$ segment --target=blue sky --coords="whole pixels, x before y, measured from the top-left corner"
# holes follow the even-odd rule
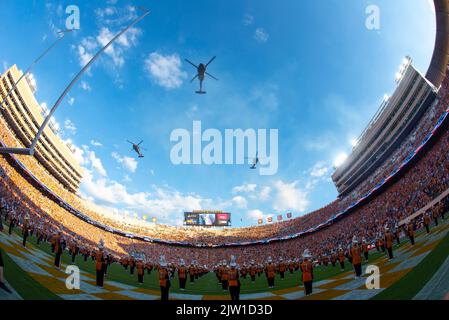
[[[159,219],[162,223],[181,224],[183,210],[214,209],[232,212],[234,226],[257,224],[257,218],[292,212],[296,217],[335,200],[337,193],[330,179],[334,159],[342,152],[350,153],[350,141],[358,136],[376,111],[385,93],[390,93],[395,89],[394,77],[404,56],[410,55],[419,69],[425,72],[431,59],[435,35],[434,13],[429,0],[361,1],[352,0],[202,1],[37,1],[1,0],[0,5],[0,34],[2,41],[0,60],[3,69],[15,63],[23,70],[55,39],[55,31],[65,27],[65,7],[73,4],[79,6],[81,14],[81,29],[71,34],[32,71],[37,83],[36,98],[50,107],[71,79],[95,51],[138,14],[131,6],[142,5],[152,10],[150,15],[122,38],[96,63],[71,92],[56,115],[63,139],[72,141],[77,149],[77,156],[86,171],[81,190],[83,196],[103,206]],[[202,120],[203,129],[279,129],[279,170],[275,176],[261,176],[246,165],[174,166],[170,160],[170,133],[179,127],[192,131],[193,120]],[[182,59],[188,58],[195,62],[206,62],[216,54],[216,59],[209,69],[220,81],[205,80],[207,95],[196,95],[197,83],[190,83],[195,70]],[[366,7],[373,4],[380,8],[380,30],[369,30],[365,27]],[[126,142],[127,138],[137,142],[144,139],[145,158],[137,160]]]

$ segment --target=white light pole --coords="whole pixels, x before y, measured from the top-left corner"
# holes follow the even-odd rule
[[[84,73],[95,61],[112,43],[126,32],[132,27],[138,23],[146,17],[150,12],[149,10],[139,7],[144,13],[133,21],[132,23],[116,35],[100,50],[96,54],[80,71],[73,79],[63,92],[54,105],[47,116],[37,133],[29,148],[0,148],[0,154],[19,154],[33,156],[34,154],[36,145],[40,137],[48,123],[60,104],[71,89],[74,85],[81,77]]]
[[[74,31],[72,30],[64,30],[62,31],[58,31],[58,39],[49,47],[36,59],[33,62],[22,75],[14,84],[10,90],[8,92],[6,96],[0,103],[0,108],[4,110],[3,104],[17,87],[20,82],[25,76],[29,74],[36,64],[46,56],[64,37],[66,33]]]

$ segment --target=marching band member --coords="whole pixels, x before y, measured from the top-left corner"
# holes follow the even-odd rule
[[[378,237],[380,238],[378,239],[380,248],[382,249],[380,250],[384,253],[386,252],[385,243],[381,233],[380,231]]]
[[[326,253],[325,255],[324,253],[323,257],[322,262],[325,267],[327,267],[329,263],[329,258]]]
[[[29,219],[29,215],[27,214],[24,219],[23,224],[22,232],[23,238],[23,243],[22,241],[23,247],[26,247],[27,238],[28,238],[30,230]]]
[[[275,284],[275,278],[276,266],[273,264],[272,259],[273,258],[269,257],[265,269],[265,273],[268,281],[268,285],[270,289],[274,288]]]
[[[369,250],[368,245],[365,238],[363,238],[362,241],[362,249],[364,256],[366,262],[368,262],[369,258]]]
[[[221,282],[223,291],[227,291],[229,287],[229,268],[225,261],[224,261],[222,269],[221,278]]]
[[[341,269],[341,271],[344,271],[345,267],[345,254],[343,249],[341,245],[340,244],[338,251],[338,258]]]
[[[254,260],[251,260],[251,265],[249,271],[251,279],[251,281],[254,285],[255,282],[255,278],[257,273],[257,268],[255,264]]]
[[[394,234],[394,236],[398,245],[400,244],[400,231],[397,223],[396,222],[395,227],[393,232]]]
[[[391,233],[389,228],[388,225],[385,229],[385,241],[387,252],[388,252],[389,260],[393,259],[393,241],[394,241],[392,233]]]
[[[12,219],[10,219],[8,234],[11,235],[12,233],[13,228],[16,226],[17,220],[15,216],[16,215],[14,215]],[[15,212],[13,209],[13,214],[14,214],[16,213]]]
[[[280,262],[278,268],[279,268],[279,272],[281,280],[284,280],[285,276],[286,266],[285,261],[284,263],[282,256],[279,260]]]
[[[425,213],[427,214],[424,214],[423,220],[423,224],[426,230],[427,234],[431,233],[430,232],[430,221],[431,221],[430,217],[430,213]]]
[[[169,291],[171,284],[169,274],[167,267],[167,263],[163,254],[160,258],[159,266],[158,270],[159,274],[159,282],[161,293],[161,299],[162,301],[169,300]]]
[[[293,274],[295,269],[295,263],[293,259],[292,259],[288,261],[288,267],[290,274]]]
[[[308,249],[306,249],[303,254],[303,259],[304,259],[300,266],[300,269],[302,273],[302,281],[304,286],[305,294],[306,296],[312,294],[313,272],[313,265],[311,261],[312,257]]]
[[[72,255],[72,263],[75,263],[76,257],[78,254],[80,250],[79,247],[77,240],[74,240],[74,241],[71,247]]]
[[[152,269],[153,271],[153,266],[151,262],[149,261],[145,263],[145,267],[147,271],[147,274],[150,275],[151,275]]]
[[[239,301],[240,299],[240,287],[239,272],[238,272],[236,263],[235,256],[231,256],[230,270],[228,271],[229,277],[229,290],[232,302],[233,301]]]
[[[61,256],[63,252],[62,245],[62,232],[60,231],[53,237],[54,247],[55,259],[54,264],[58,269],[60,268]]]
[[[138,258],[136,265],[137,272],[138,278],[138,282],[139,284],[143,284],[144,282],[144,276],[145,266],[143,260],[143,256],[141,255],[139,255]]]
[[[129,259],[130,273],[132,275],[134,275],[134,271],[136,262],[135,257],[135,253],[132,253]]]
[[[358,244],[358,242],[356,236],[354,236],[352,242],[353,244],[349,252],[350,257],[352,258],[352,262],[356,276],[356,278],[360,277],[362,274],[362,268],[361,253],[361,249]]]
[[[415,243],[415,236],[414,225],[413,221],[410,221],[407,226],[407,234],[408,234],[412,247]]]
[[[193,285],[195,281],[195,268],[193,260],[190,265],[189,270],[190,283]],[[220,276],[220,282],[221,280],[221,274]]]
[[[334,267],[336,266],[337,256],[334,249],[333,251],[332,249],[331,254],[331,260],[330,258],[332,266]]]
[[[180,266],[178,269],[178,274],[180,289],[182,291],[184,291],[186,287],[187,273],[187,268],[185,267],[185,263],[183,259],[180,259]]]
[[[432,216],[434,220],[435,226],[438,226],[439,224],[438,220],[439,212],[437,207],[434,207],[433,211],[432,209]]]
[[[240,271],[240,273],[243,279],[246,279],[248,272],[248,270],[246,264],[243,264],[243,266]]]
[[[101,238],[98,249],[95,255],[96,263],[96,285],[99,287],[103,287],[104,281],[104,242]]]

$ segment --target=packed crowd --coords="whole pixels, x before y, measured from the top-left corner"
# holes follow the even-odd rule
[[[449,133],[445,128],[438,140],[407,170],[398,181],[393,182],[367,203],[332,225],[316,233],[290,240],[258,245],[223,248],[196,248],[180,246],[173,246],[144,242],[103,231],[86,222],[81,220],[62,208],[60,204],[49,198],[47,192],[34,183],[30,177],[20,169],[15,161],[8,156],[0,156],[0,193],[2,212],[13,224],[23,226],[25,221],[32,229],[50,239],[55,234],[59,234],[70,247],[77,243],[85,251],[94,252],[100,240],[104,241],[106,247],[113,258],[118,260],[135,252],[143,253],[148,261],[156,261],[162,253],[169,261],[177,261],[187,259],[202,265],[212,266],[232,255],[236,256],[238,264],[253,262],[262,263],[270,257],[293,259],[306,249],[310,250],[314,257],[328,255],[339,247],[346,248],[354,237],[374,243],[386,226],[401,232],[397,226],[399,221],[414,213],[449,188]],[[143,230],[138,227],[129,227],[125,232],[145,233],[142,235],[157,238],[165,237],[178,241],[190,241],[210,244],[224,242],[240,242],[287,235],[316,226],[344,209],[355,199],[350,196],[337,200],[325,207],[302,217],[281,223],[255,227],[218,230],[197,230],[158,225],[150,230]],[[388,161],[382,166],[385,175],[399,163],[409,155],[409,151],[419,145],[443,111],[449,104],[449,79],[446,78],[441,89],[438,102],[430,109],[417,128],[401,147],[405,149],[394,154],[395,163]],[[54,179],[31,157],[19,157],[20,161],[43,183],[77,209],[84,210],[83,202],[74,195],[62,189]],[[11,146],[17,146],[18,141],[6,127],[6,123],[0,118],[1,132],[1,139]],[[376,183],[378,177],[371,178],[369,184],[362,184],[360,192]],[[92,211],[86,213],[94,219],[105,221],[101,215]],[[106,221],[111,227],[123,228],[116,221]],[[435,208],[447,208],[447,199]]]

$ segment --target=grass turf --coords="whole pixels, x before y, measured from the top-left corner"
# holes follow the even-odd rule
[[[173,278],[170,292],[197,295],[228,295],[228,292],[223,291],[214,273],[209,273],[196,280],[194,284],[187,283],[186,290],[182,292],[179,288],[179,282],[177,277]],[[134,286],[139,287],[137,280],[137,274],[130,275],[129,268],[126,271],[120,264],[112,264],[108,269],[108,273],[105,282],[112,281]],[[244,294],[265,292],[269,291],[266,276],[262,273],[260,277],[256,276],[256,281],[252,284],[249,276],[245,279],[241,278],[241,293]],[[274,290],[279,290],[299,288],[302,284],[300,280],[300,271],[295,271],[292,275],[288,270],[285,274],[285,279],[281,280],[279,275],[276,275]],[[325,267],[320,266],[314,269],[315,282],[331,277],[336,276],[342,273],[338,264],[336,267],[329,266]],[[89,257],[85,262],[83,257],[79,255],[76,258],[75,264],[82,270],[92,275],[95,275],[95,262]],[[141,287],[145,289],[159,291],[157,272],[153,271],[149,276],[145,271],[144,283]],[[51,247],[49,243],[40,243],[38,246],[35,237],[29,237],[27,243],[36,247],[46,253],[52,255],[51,251]],[[66,250],[61,260],[64,265],[72,265],[71,258]],[[370,255],[370,262],[377,260],[385,255],[373,251]],[[345,272],[352,271],[352,265],[345,261]],[[14,230],[17,235],[21,236],[19,228]]]
[[[4,273],[5,278],[8,282],[21,297],[26,300],[61,300],[61,298],[53,293],[38,282],[25,272],[2,250],[2,258],[3,256],[5,275]]]
[[[374,300],[408,300],[413,299],[416,295],[426,284],[438,270],[449,254],[449,232],[441,241],[434,250],[427,255],[420,264],[419,264],[402,278],[391,286],[372,298]]]

